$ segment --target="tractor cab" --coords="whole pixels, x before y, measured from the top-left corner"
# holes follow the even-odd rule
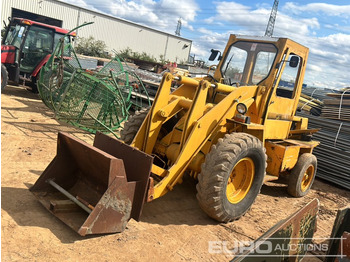
[[[283,44],[286,40],[279,40],[279,38],[267,37],[237,36],[232,35],[226,48],[222,56],[220,51],[212,49],[209,59],[210,61],[214,61],[218,55],[219,64],[214,76],[216,81],[231,86],[242,86],[265,85],[272,80],[276,84],[276,69],[281,72],[281,67],[283,66],[284,73],[279,84],[285,87],[293,88],[296,78],[297,73],[300,65],[300,55],[291,52],[288,58],[285,53],[280,52]],[[286,67],[282,64],[286,63]],[[279,53],[282,53],[282,57]]]
[[[7,83],[7,79],[14,81],[15,83],[19,83],[20,80],[29,81],[35,85],[36,79],[41,68],[48,60],[51,54],[54,50],[60,38],[61,38],[70,31],[61,28],[21,18],[13,18],[7,27],[6,33],[2,40],[1,51],[2,75],[2,90]],[[65,37],[64,41],[70,42],[75,35],[75,33],[71,33],[69,36]]]

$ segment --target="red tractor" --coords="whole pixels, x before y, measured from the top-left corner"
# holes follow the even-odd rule
[[[33,92],[37,92],[36,82],[41,68],[46,63],[53,52],[60,38],[61,38],[70,31],[61,28],[21,18],[13,18],[7,27],[5,35],[2,40],[1,51],[1,90],[3,90],[7,84],[8,80],[13,81],[18,84],[21,80],[31,82],[31,87]],[[69,42],[77,35],[73,32],[63,40]]]

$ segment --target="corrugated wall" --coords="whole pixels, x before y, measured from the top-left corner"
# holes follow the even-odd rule
[[[71,29],[85,22],[94,22],[94,24],[81,28],[77,32],[79,37],[89,37],[90,35],[97,39],[104,41],[108,47],[109,51],[114,50],[122,50],[128,48],[135,52],[144,52],[160,61],[160,56],[165,56],[166,60],[173,62],[180,62],[187,61],[190,52],[192,41],[155,30],[120,19],[94,12],[64,3],[59,1],[51,0],[2,0],[1,20],[7,20],[7,17],[11,16],[11,9],[14,8],[41,15],[58,19],[63,21],[63,27],[67,29]]]

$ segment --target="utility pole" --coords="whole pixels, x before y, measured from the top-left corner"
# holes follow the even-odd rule
[[[181,18],[179,18],[177,25],[176,32],[175,30],[175,35],[180,36],[182,21],[181,23]]]
[[[276,19],[278,6],[279,0],[275,0],[273,5],[269,19],[265,33],[265,36],[272,37],[274,28],[275,22]]]

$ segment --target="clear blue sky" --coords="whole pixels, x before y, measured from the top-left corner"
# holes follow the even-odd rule
[[[259,35],[264,35],[266,27],[274,0],[246,0],[224,1],[188,0],[63,0],[72,4],[91,9],[174,34],[178,19],[181,18],[182,22],[181,36],[193,40],[192,53],[206,62],[211,48],[223,49],[230,34]],[[280,0],[274,32],[275,37],[288,37],[310,48],[310,52],[305,82],[310,86],[337,88],[350,86],[350,0],[303,1],[295,0],[293,2]]]

